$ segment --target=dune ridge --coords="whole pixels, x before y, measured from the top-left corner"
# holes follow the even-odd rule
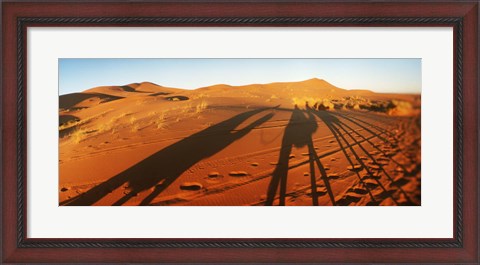
[[[234,86],[219,84],[190,90],[166,87],[146,81],[118,86],[101,86],[59,97],[59,205],[87,205],[298,205],[421,205],[421,130],[420,121],[421,95],[395,94],[383,94],[365,90],[348,90],[337,87],[325,80],[313,78],[304,81]]]

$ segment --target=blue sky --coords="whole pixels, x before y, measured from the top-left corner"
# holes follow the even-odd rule
[[[59,94],[65,94],[83,91],[92,87],[110,85],[125,85],[131,83],[147,81],[164,86],[191,89],[217,84],[241,85],[261,83],[300,81],[313,78],[323,79],[338,87],[346,89],[368,89],[376,92],[391,93],[421,93],[421,59],[73,59],[61,58],[59,62]]]

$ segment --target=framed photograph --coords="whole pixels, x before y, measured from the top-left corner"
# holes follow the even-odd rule
[[[441,1],[409,2],[247,2],[146,2],[108,1],[94,2],[2,2],[2,262],[9,263],[364,263],[478,263],[478,1],[450,2]]]

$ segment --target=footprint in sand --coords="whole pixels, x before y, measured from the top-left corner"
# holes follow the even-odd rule
[[[362,180],[371,179],[380,179],[381,177],[380,175],[372,174],[367,174],[363,176],[362,179]]]
[[[317,187],[324,187],[325,186],[325,182],[323,181],[317,181],[316,184]]]
[[[363,168],[362,165],[355,164],[357,165],[349,166],[347,168],[348,170],[353,171],[359,171]]]
[[[351,188],[347,190],[348,194],[353,193],[357,194],[361,194],[363,195],[368,193],[369,192],[365,189],[356,187],[357,188]]]
[[[184,182],[184,183],[180,185],[180,189],[185,190],[190,190],[194,191],[199,190],[203,188],[203,185],[201,183],[197,182]]]
[[[218,172],[210,172],[205,179],[207,183],[217,183],[221,181],[221,178],[222,180],[224,176],[222,175]]]
[[[368,180],[364,180],[364,183],[365,187],[369,188],[367,189],[372,189],[380,185],[375,181],[371,179],[366,179]]]
[[[352,201],[352,202],[356,202],[361,201],[359,200],[363,197],[357,195],[349,194],[347,194],[346,197],[346,199]]]
[[[348,194],[343,197],[339,198],[341,199],[336,199],[336,204],[339,206],[347,206],[354,202],[357,202],[361,200],[361,196]]]
[[[316,187],[316,195],[318,196],[322,196],[326,194],[327,194],[327,188],[325,187]],[[312,194],[312,189],[310,189],[306,192],[306,196],[307,195],[311,196]]]
[[[231,176],[238,177],[244,177],[250,175],[245,171],[232,171],[228,174]]]
[[[210,172],[209,174],[208,172],[208,177],[211,178],[217,178],[221,176],[222,175],[218,172]]]
[[[402,176],[395,178],[393,182],[392,181],[392,185],[399,187],[406,185],[409,181],[408,179]]]
[[[338,173],[330,173],[332,174],[328,174],[327,177],[328,178],[334,179],[338,179],[340,177]]]

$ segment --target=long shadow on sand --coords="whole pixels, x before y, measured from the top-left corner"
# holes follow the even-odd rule
[[[353,143],[359,147],[362,151],[380,170],[394,186],[396,186],[399,191],[404,194],[407,201],[407,206],[412,204],[408,196],[398,184],[394,182],[394,181],[390,175],[376,159],[359,143],[347,129],[353,131],[355,130],[327,111],[321,111],[314,112],[327,126],[335,137],[351,166],[355,166],[353,162],[346,153],[346,148],[342,144],[342,140],[348,146],[355,159],[360,164],[362,168],[366,170],[369,176],[375,176],[374,172],[368,167],[345,137],[346,136],[350,138]],[[391,195],[392,190],[387,190],[378,179],[374,179],[383,191],[383,196],[390,197],[395,204],[400,205]],[[373,197],[368,188],[367,191],[371,196],[372,200],[370,205],[376,205],[377,201]],[[350,204],[351,202],[348,198],[341,204]],[[357,171],[356,173],[362,183],[363,182]]]
[[[138,193],[149,189],[154,188],[151,194],[146,197],[141,203],[141,205],[147,205],[179,177],[186,170],[201,160],[211,156],[225,148],[229,145],[247,134],[254,128],[262,124],[272,118],[273,114],[267,114],[240,130],[234,131],[237,126],[244,122],[249,118],[266,110],[267,109],[258,109],[239,114],[231,118],[190,136],[161,150],[106,181],[91,189],[85,193],[62,203],[60,205],[81,206],[85,206],[92,205],[114,190],[127,183],[132,191],[113,204],[116,205],[122,205]]]
[[[361,119],[346,115],[337,113],[332,113],[329,115],[334,115],[342,118],[360,127],[385,143],[392,146],[398,146],[397,141],[391,141],[381,136],[384,134],[394,137],[392,133],[379,127],[367,122]],[[376,150],[386,156],[388,156],[387,152],[386,152],[373,143],[364,136],[357,131],[353,129],[345,123],[341,123],[346,127],[352,131],[357,135],[363,139],[368,143]],[[411,173],[406,169],[404,165],[391,157],[390,156],[390,161],[391,161],[401,168],[407,173]],[[375,128],[376,126],[379,133],[376,133],[366,126],[367,126]],[[365,126],[358,122],[360,122],[368,124]],[[398,152],[402,153],[404,155],[400,149]]]
[[[317,130],[318,126],[314,117],[308,110],[306,118],[304,111],[295,106],[290,119],[285,129],[277,165],[272,174],[272,177],[267,192],[267,197],[265,205],[273,205],[278,190],[279,192],[279,205],[285,205],[286,190],[290,156],[293,146],[298,147],[307,146],[309,152],[310,174],[312,197],[312,204],[316,206],[318,202],[317,186],[314,167],[314,163],[316,163],[324,183],[333,205],[335,205],[335,202],[331,188],[328,181],[326,172],[318,157],[313,145],[312,134]]]

